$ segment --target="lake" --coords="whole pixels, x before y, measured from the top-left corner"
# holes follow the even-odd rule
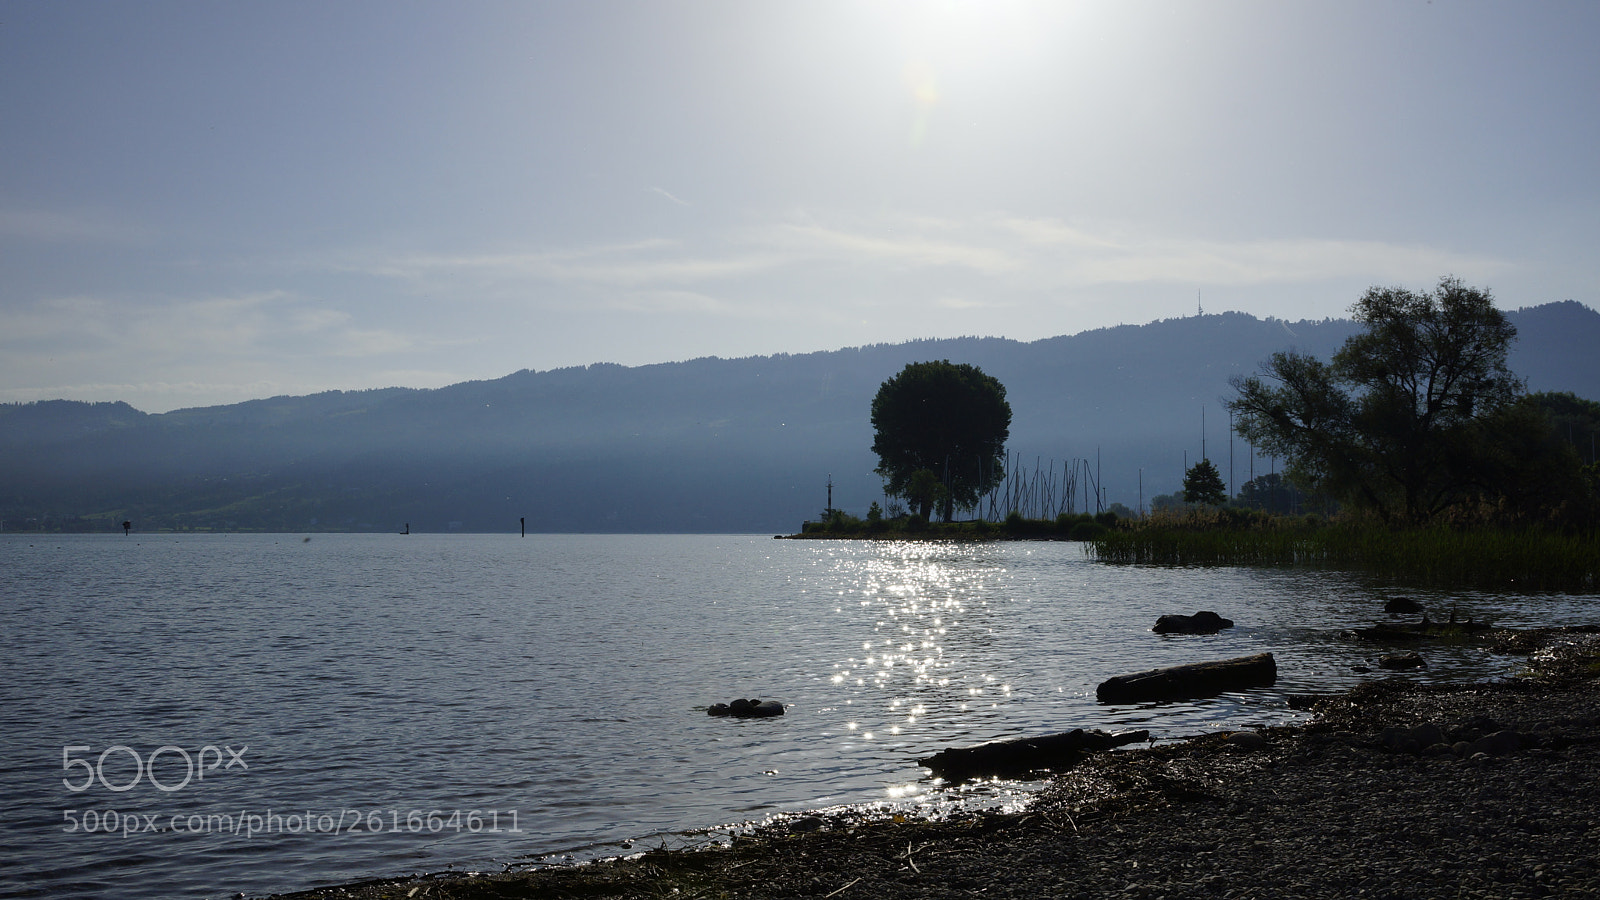
[[[490,871],[551,858],[583,858],[707,839],[718,828],[806,810],[878,803],[930,814],[960,806],[1023,803],[1026,788],[1004,784],[945,791],[914,760],[950,746],[1079,728],[1150,728],[1158,739],[1297,720],[1286,694],[1347,689],[1365,676],[1351,670],[1380,652],[1340,637],[1341,629],[1387,620],[1382,601],[1402,592],[1422,601],[1438,619],[1450,609],[1512,627],[1592,621],[1597,596],[1430,591],[1356,573],[1301,570],[1131,567],[1094,563],[1077,543],[881,543],[693,535],[32,535],[0,534],[0,622],[8,639],[0,661],[0,897],[221,898],[451,868]],[[1095,685],[1111,676],[1159,666],[1269,651],[1277,655],[1278,685],[1206,701],[1109,706],[1095,702]],[[1443,680],[1506,676],[1519,664],[1475,649],[1427,647],[1428,669],[1404,677]],[[1148,630],[1158,615],[1207,609],[1236,620],[1236,627],[1215,636],[1159,636]],[[706,706],[740,697],[782,700],[789,709],[780,719],[736,720],[706,716]]]

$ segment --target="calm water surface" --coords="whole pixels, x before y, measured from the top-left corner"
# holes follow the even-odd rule
[[[0,800],[0,896],[153,898],[252,895],[451,867],[489,871],[554,855],[616,853],[622,841],[675,842],[681,832],[837,805],[887,803],[934,811],[962,802],[1004,802],[1010,791],[944,792],[914,760],[948,746],[1083,727],[1148,727],[1160,738],[1293,720],[1286,693],[1349,688],[1373,649],[1339,638],[1341,629],[1384,620],[1382,600],[1399,593],[1513,627],[1591,621],[1597,597],[1431,592],[1349,573],[1237,569],[1174,569],[1098,565],[1070,543],[923,544],[799,541],[743,536],[33,536],[0,534]],[[1278,656],[1278,686],[1195,703],[1102,706],[1093,697],[1100,680],[1145,668],[1268,651]],[[1503,676],[1516,664],[1475,650],[1429,648],[1425,679]],[[1158,614],[1214,609],[1239,624],[1219,636],[1161,637],[1148,630]],[[741,721],[706,717],[705,706],[739,697],[777,698],[790,706],[783,718]]]

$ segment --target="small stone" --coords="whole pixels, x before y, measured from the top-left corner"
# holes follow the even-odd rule
[[[1420,654],[1414,651],[1404,653],[1387,655],[1381,658],[1378,663],[1381,668],[1392,670],[1399,670],[1424,667],[1426,664]]]
[[[1472,747],[1475,753],[1482,753],[1492,756],[1503,756],[1514,752],[1521,748],[1521,740],[1519,735],[1511,731],[1500,731],[1493,734],[1480,738],[1472,743]]]
[[[1409,735],[1409,729],[1402,726],[1393,725],[1384,727],[1380,735],[1381,745],[1387,749],[1401,749]]]
[[[1443,731],[1438,726],[1426,723],[1417,726],[1411,730],[1411,737],[1422,747],[1427,747],[1444,742],[1445,737]]]
[[[1257,732],[1236,732],[1229,735],[1225,740],[1227,744],[1240,750],[1250,751],[1263,748],[1267,743],[1265,738]]]

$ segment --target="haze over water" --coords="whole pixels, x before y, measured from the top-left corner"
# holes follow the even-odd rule
[[[1080,727],[1149,728],[1159,738],[1292,720],[1285,693],[1349,688],[1361,677],[1350,670],[1378,651],[1340,638],[1339,630],[1383,620],[1382,600],[1399,592],[1510,626],[1577,622],[1596,597],[1428,592],[1354,574],[1289,570],[1140,568],[1098,564],[1070,543],[921,544],[774,540],[766,536],[238,535],[50,536],[0,535],[0,571],[6,572],[0,626],[19,638],[0,662],[0,794],[9,800],[0,835],[0,896],[216,897],[270,892],[451,867],[491,870],[550,854],[619,852],[622,840],[679,841],[673,833],[846,804],[889,803],[932,813],[958,802],[1016,802],[1007,787],[952,797],[914,761],[944,747]],[[1092,694],[1102,679],[1155,666],[1272,651],[1281,674],[1277,687],[1193,703],[1102,707]],[[1470,649],[1427,649],[1429,679],[1507,674],[1517,664]],[[1161,637],[1148,630],[1158,614],[1213,609],[1239,623],[1216,637]],[[775,698],[789,705],[784,718],[740,721],[706,717],[705,706],[739,697]]]

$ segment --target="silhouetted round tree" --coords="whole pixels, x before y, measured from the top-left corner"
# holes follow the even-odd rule
[[[954,507],[970,507],[1004,478],[1004,448],[1009,432],[1011,410],[1002,384],[973,365],[942,361],[909,364],[897,375],[883,383],[872,404],[872,422],[876,433],[873,448],[880,461],[875,471],[887,479],[886,493],[907,499],[926,518],[937,501],[943,519],[950,522]]]

